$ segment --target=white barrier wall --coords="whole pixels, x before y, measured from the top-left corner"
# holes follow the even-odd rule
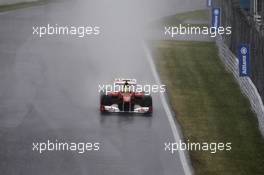
[[[0,0],[0,5],[6,5],[18,3],[25,2],[29,2],[38,1],[36,0]]]
[[[256,114],[258,119],[259,124],[259,128],[264,138],[264,108],[263,103],[259,94],[255,86],[249,77],[240,77],[239,74],[239,70],[238,63],[239,65],[238,59],[229,49],[224,43],[221,37],[219,35],[216,41],[219,51],[219,55],[227,70],[233,73],[233,75],[238,83],[243,93],[249,99],[251,106],[253,110]]]

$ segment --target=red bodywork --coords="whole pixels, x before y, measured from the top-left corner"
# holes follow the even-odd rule
[[[135,102],[135,99],[138,99],[143,97],[144,95],[144,93],[130,92],[112,92],[108,94],[110,96],[114,98],[115,99],[116,97],[119,102],[121,101],[126,102],[133,102],[131,103]]]
[[[101,98],[100,107],[101,112],[120,112],[139,113],[152,113],[152,98],[150,95],[146,95],[145,92],[134,92],[136,91],[130,89],[130,87],[135,86],[137,80],[133,79],[117,79],[119,80],[115,81],[115,85],[119,85],[123,87],[124,88],[120,91],[116,92],[109,92],[106,94],[101,94]]]

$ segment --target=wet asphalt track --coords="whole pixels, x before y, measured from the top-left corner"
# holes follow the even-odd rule
[[[60,1],[48,5],[15,11],[0,15],[0,175],[7,175],[134,175],[183,175],[183,169],[178,154],[172,155],[164,151],[164,142],[174,140],[170,126],[164,110],[159,101],[158,95],[153,95],[154,101],[154,110],[153,117],[122,115],[101,116],[98,109],[99,100],[98,89],[98,84],[109,83],[116,77],[128,77],[137,78],[141,84],[154,84],[155,82],[141,45],[142,38],[139,34],[140,28],[135,25],[142,14],[138,12],[135,18],[135,10],[142,5],[121,1],[123,9],[107,1],[89,3],[85,1],[74,1],[64,2]],[[32,25],[44,25],[48,23],[79,25],[89,24],[101,26],[101,35],[97,37],[90,37],[83,39],[73,37],[51,36],[40,39],[32,34]],[[49,139],[70,142],[101,142],[100,151],[81,154],[74,152],[48,152],[41,154],[32,151],[32,142],[46,141]],[[167,15],[180,8],[169,4],[161,8],[157,15]],[[139,26],[147,21],[147,17],[138,23]],[[159,5],[151,13],[156,14]],[[119,14],[127,14],[125,18]]]

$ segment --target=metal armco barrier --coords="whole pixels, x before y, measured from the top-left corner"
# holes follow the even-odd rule
[[[240,44],[245,43],[250,44],[251,49],[250,56],[251,73],[250,77],[252,81],[256,87],[263,101],[264,101],[264,29],[260,25],[256,23],[252,14],[241,9],[238,0],[213,0],[213,8],[221,8],[222,15],[221,18],[221,24],[224,26],[232,26],[232,34],[228,36],[223,36],[223,40],[227,47],[231,50],[234,55],[237,55],[237,50]]]
[[[223,38],[219,35],[216,39],[216,43],[218,47],[219,51],[219,56],[228,71],[232,73],[238,83],[243,94],[245,94],[249,100],[252,108],[253,110],[256,114],[259,122],[259,127],[262,135],[264,138],[264,108],[262,100],[258,91],[253,82],[252,82],[250,77],[240,77],[239,74],[239,68],[238,63],[239,65],[238,59],[232,52],[224,42]]]

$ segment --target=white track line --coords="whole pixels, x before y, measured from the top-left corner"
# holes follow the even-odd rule
[[[161,99],[161,101],[169,121],[175,140],[175,141],[179,143],[180,139],[180,136],[175,124],[172,113],[170,109],[167,101],[165,97],[164,93],[159,93],[159,95]],[[150,65],[152,73],[153,73],[154,77],[155,80],[157,84],[161,84],[161,82],[156,69],[155,65],[153,61],[152,55],[149,50],[145,43],[143,43],[143,47],[147,57],[147,59]],[[185,175],[191,175],[193,174],[186,157],[185,153],[182,151],[178,151]]]

